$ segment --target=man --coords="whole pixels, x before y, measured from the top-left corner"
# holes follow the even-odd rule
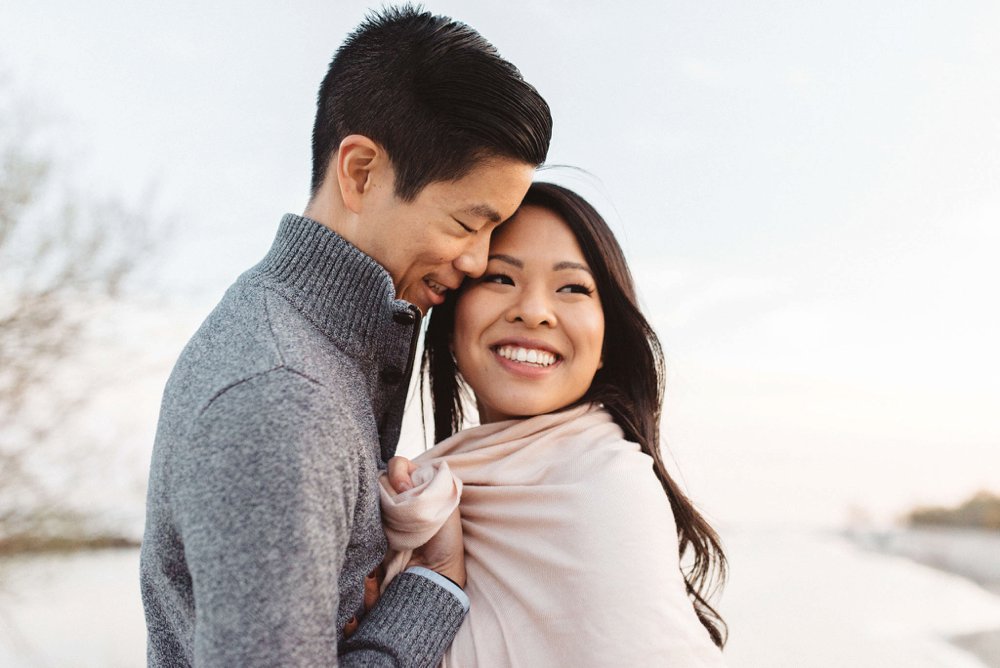
[[[378,504],[377,474],[395,450],[421,316],[466,278],[484,272],[490,232],[515,211],[548,147],[552,122],[546,102],[481,36],[465,25],[407,7],[370,16],[337,52],[320,89],[313,139],[312,195],[304,216],[285,215],[272,248],[262,262],[239,278],[185,348],[166,386],[151,467],[140,579],[149,634],[148,659],[151,666],[216,666],[436,665],[461,624],[467,604],[460,524],[456,515],[375,602],[373,573],[386,551]]]

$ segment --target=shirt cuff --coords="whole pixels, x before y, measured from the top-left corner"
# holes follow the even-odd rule
[[[410,573],[424,577],[437,584],[453,594],[459,601],[463,608],[464,613],[468,612],[470,605],[470,601],[468,596],[465,591],[454,582],[448,578],[432,570],[419,566],[410,566],[405,572]]]

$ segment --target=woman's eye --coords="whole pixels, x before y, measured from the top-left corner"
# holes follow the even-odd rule
[[[564,286],[558,290],[558,292],[569,293],[584,294],[589,295],[593,293],[593,289],[583,284],[572,284]]]
[[[486,274],[480,281],[484,283],[492,283],[510,285],[514,285],[513,280],[509,276],[502,274]]]

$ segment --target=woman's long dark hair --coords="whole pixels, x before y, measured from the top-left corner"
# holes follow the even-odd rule
[[[688,569],[681,569],[697,615],[717,646],[724,647],[727,632],[725,623],[707,600],[726,579],[727,563],[719,537],[668,473],[662,459],[659,444],[659,427],[665,383],[665,363],[659,340],[638,307],[633,280],[622,251],[606,222],[592,206],[572,191],[554,184],[533,183],[524,199],[523,205],[535,205],[556,213],[571,229],[593,274],[604,311],[605,327],[602,368],[598,370],[589,389],[579,402],[599,402],[610,412],[629,440],[639,444],[642,451],[653,459],[653,469],[671,503],[679,540],[679,555],[682,561],[690,549],[693,553],[693,561]],[[425,375],[429,378],[435,428],[435,443],[461,430],[464,415],[460,377],[450,346],[454,325],[456,296],[451,294],[445,303],[433,309],[426,334],[422,364],[421,390]]]

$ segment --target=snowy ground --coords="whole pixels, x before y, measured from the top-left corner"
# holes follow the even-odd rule
[[[862,549],[834,534],[730,529],[724,531],[733,572],[720,609],[732,630],[727,656],[732,668],[980,668],[1000,662],[983,663],[946,640],[950,637],[1000,629],[1000,599],[967,580],[907,560]],[[48,666],[120,668],[144,666],[145,633],[138,588],[138,551],[114,550],[73,555],[0,560],[0,665],[10,668]]]

